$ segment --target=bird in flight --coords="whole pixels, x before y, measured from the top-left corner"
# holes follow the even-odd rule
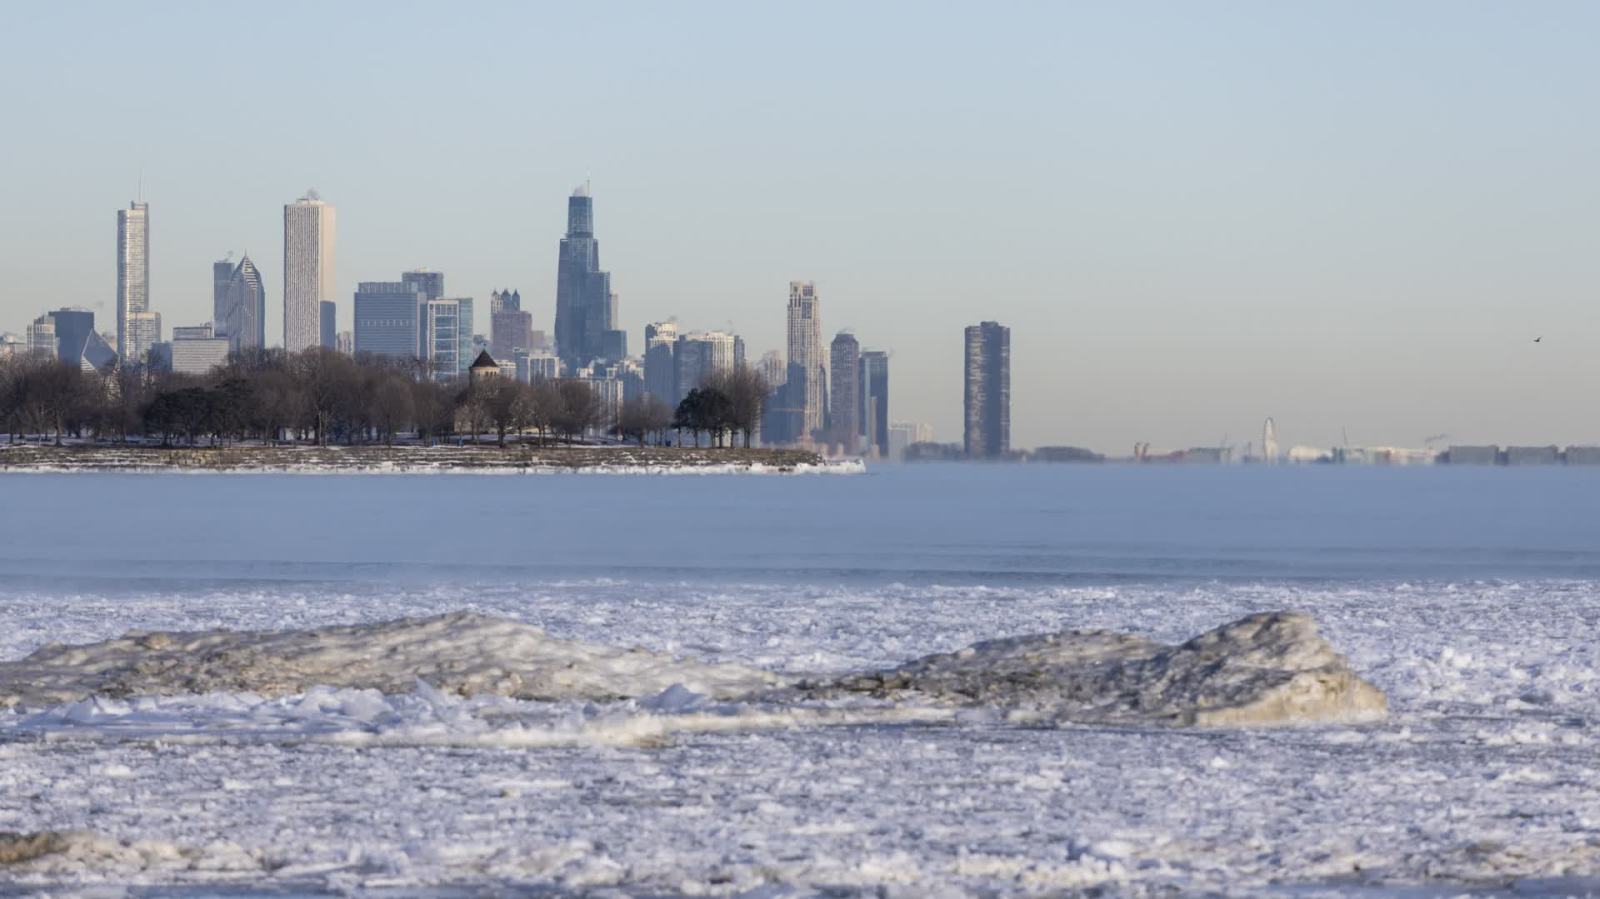
[[[1542,342],[1542,335],[1540,336],[1535,338],[1533,342],[1538,343]]]

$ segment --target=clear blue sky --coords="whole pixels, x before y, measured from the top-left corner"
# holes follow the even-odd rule
[[[269,341],[281,330],[281,206],[313,186],[338,207],[341,328],[355,284],[423,266],[445,271],[449,293],[484,298],[494,287],[519,287],[539,326],[549,327],[566,194],[592,177],[600,243],[633,344],[646,321],[676,316],[686,327],[735,327],[755,354],[782,346],[787,281],[817,281],[827,336],[851,327],[865,346],[893,351],[892,418],[932,422],[941,439],[959,439],[962,326],[994,318],[1013,327],[1014,444],[1072,443],[1125,454],[1137,439],[1168,447],[1253,439],[1270,413],[1285,444],[1404,444],[1444,431],[1463,441],[1600,442],[1600,252],[1600,118],[1600,4],[1439,2],[992,4],[11,3],[0,8],[5,217],[0,222],[0,328],[20,332],[30,317],[61,303],[114,309],[114,210],[132,198],[142,167],[152,223],[152,300],[168,328],[209,318],[211,261],[247,249],[269,279]]]

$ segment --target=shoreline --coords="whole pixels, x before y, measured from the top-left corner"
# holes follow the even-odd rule
[[[813,451],[791,449],[691,448],[619,446],[537,446],[515,443],[502,448],[492,443],[438,446],[284,446],[234,445],[214,447],[171,447],[128,445],[0,445],[0,474],[121,473],[242,474],[472,474],[495,475],[540,474],[758,474],[861,473],[866,467],[858,460],[830,462]]]

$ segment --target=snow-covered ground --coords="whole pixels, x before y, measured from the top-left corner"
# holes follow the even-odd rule
[[[650,682],[633,699],[468,697],[395,679],[368,690],[363,670],[274,680],[272,664],[243,650],[218,671],[253,671],[249,688],[194,678],[200,694],[67,700],[0,714],[0,891],[257,890],[280,893],[667,896],[1213,894],[1447,896],[1472,891],[1525,895],[1600,892],[1600,490],[1600,480],[1583,471],[1150,470],[933,467],[838,478],[215,478],[115,475],[0,477],[0,662],[15,662],[51,643],[88,644],[136,631],[286,631],[468,612],[525,623],[592,648],[564,658],[590,661],[636,645]],[[1043,722],[1021,727],[999,707],[815,694],[780,702],[740,699],[682,675],[682,659],[815,680],[889,668],[990,640],[1076,629],[1108,629],[1171,645],[1261,610],[1304,610],[1353,670],[1388,696],[1383,721],[1261,728]],[[495,683],[468,642],[451,646],[462,683]]]
[[[294,889],[369,890],[521,883],[569,891],[614,886],[624,894],[736,895],[778,885],[797,890],[1038,893],[1084,887],[1274,892],[1292,883],[1339,894],[1364,884],[1596,888],[1600,864],[1600,651],[1590,637],[1600,619],[1600,586],[1588,582],[1135,586],[1064,588],[704,586],[600,580],[517,585],[290,587],[139,592],[103,598],[10,592],[0,598],[0,658],[19,658],[47,641],[86,642],[140,629],[345,623],[466,608],[536,623],[553,635],[808,675],[881,667],[986,638],[1071,627],[1106,627],[1171,642],[1261,608],[1289,605],[1313,613],[1332,643],[1390,697],[1391,715],[1383,724],[1179,731],[1156,727],[1013,727],[980,710],[940,716],[856,707],[737,713],[677,690],[627,702],[540,702],[324,688],[272,699],[241,693],[81,702],[0,717],[0,831],[64,831],[66,848],[5,872],[23,883],[268,883]]]

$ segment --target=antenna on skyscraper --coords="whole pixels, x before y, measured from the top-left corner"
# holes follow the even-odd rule
[[[142,164],[139,171],[136,194],[136,202],[142,203],[142,190],[143,170],[143,166]]]

